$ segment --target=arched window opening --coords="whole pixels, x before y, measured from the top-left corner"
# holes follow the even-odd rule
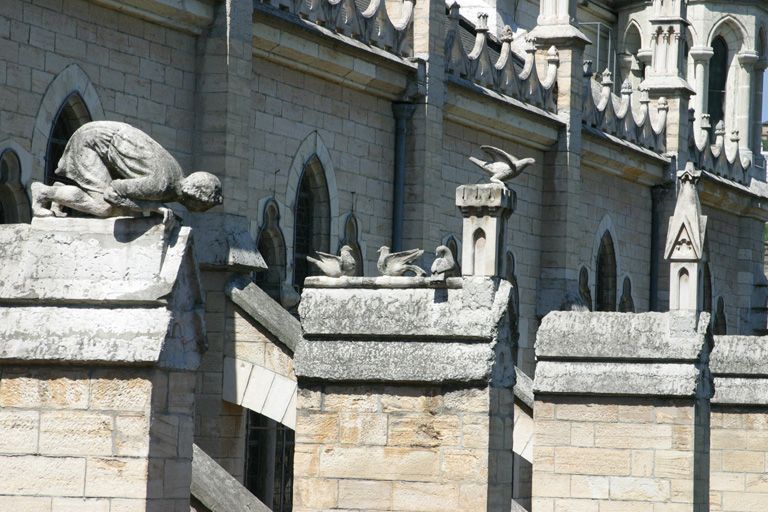
[[[358,222],[354,214],[355,213],[350,213],[345,220],[344,233],[344,237],[341,242],[341,246],[348,245],[352,250],[352,254],[355,260],[355,275],[359,276],[363,276],[364,267],[364,263],[362,255],[362,251],[358,239]]]
[[[256,284],[275,300],[281,303],[281,288],[286,276],[286,251],[284,239],[279,226],[279,210],[277,204],[271,199],[264,208],[264,219],[260,232],[258,244],[258,249],[268,267],[266,270],[257,273],[255,279]]]
[[[595,299],[595,311],[616,311],[617,279],[617,274],[615,250],[613,241],[610,234],[607,230],[602,237],[597,256],[596,266],[597,270],[596,274]]]
[[[691,295],[689,274],[686,268],[684,268],[679,271],[678,276],[678,309],[683,308],[687,308],[690,303],[690,293]]]
[[[714,129],[720,121],[724,121],[726,96],[726,88],[728,81],[728,77],[729,63],[728,58],[729,50],[725,39],[721,36],[716,36],[712,43],[713,55],[710,60],[708,91],[708,112],[710,116],[710,124]]]
[[[246,442],[245,485],[251,492],[272,510],[276,512],[288,512],[292,510],[293,464],[293,457],[295,442],[295,431],[267,417],[252,411],[248,411]]]
[[[473,270],[475,275],[485,275],[485,262],[486,236],[483,229],[477,229],[473,236],[473,245],[474,249],[473,254]]]
[[[59,161],[64,152],[64,148],[74,132],[82,125],[92,120],[89,112],[79,93],[73,93],[65,100],[53,122],[46,151],[45,170],[45,183],[50,186],[55,181],[63,181],[54,174]]]
[[[299,290],[303,289],[304,278],[317,273],[306,260],[307,255],[313,256],[315,251],[329,252],[330,226],[330,201],[327,183],[322,165],[317,157],[314,156],[305,164],[299,186],[295,206],[294,261],[294,284]]]
[[[631,281],[629,277],[625,277],[623,281],[622,290],[622,294],[619,301],[618,311],[628,313],[626,312],[635,313],[635,307],[634,300],[632,296],[632,292]]]
[[[578,282],[580,299],[584,306],[591,312],[593,308],[593,303],[590,289],[589,284],[589,272],[587,268],[582,266],[579,273],[579,280]]]
[[[0,224],[6,224],[24,222],[29,221],[31,215],[29,202],[27,196],[21,183],[21,164],[19,159],[15,152],[9,149],[0,154]]]

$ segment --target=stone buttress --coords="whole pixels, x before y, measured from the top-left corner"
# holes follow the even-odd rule
[[[167,234],[156,218],[130,219],[36,218],[32,224],[0,226],[0,462],[6,473],[0,484],[2,503],[20,509],[48,510],[50,506],[97,507],[135,511],[188,511],[192,457],[195,374],[205,342],[202,296],[189,228],[178,228]]]

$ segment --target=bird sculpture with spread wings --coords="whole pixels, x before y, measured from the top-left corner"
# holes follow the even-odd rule
[[[486,161],[470,156],[469,160],[476,165],[483,169],[491,175],[490,180],[492,182],[503,184],[521,174],[525,168],[534,163],[536,159],[530,158],[518,159],[506,152],[498,148],[484,144],[481,148],[493,161]]]
[[[389,276],[402,276],[407,272],[412,272],[415,276],[422,277],[427,274],[421,267],[411,264],[422,255],[424,251],[419,249],[406,250],[401,252],[391,253],[389,246],[382,246],[378,251],[380,255],[377,264],[377,268],[382,275]]]
[[[325,276],[337,278],[344,276],[354,276],[356,272],[356,261],[353,254],[352,248],[345,244],[340,251],[340,256],[330,254],[318,251],[315,251],[319,259],[308,256],[306,257],[308,261],[314,264]]]
[[[436,248],[435,252],[437,257],[434,261],[431,267],[432,275],[430,279],[434,281],[442,281],[451,274],[456,268],[456,262],[450,249],[446,245],[441,245]]]

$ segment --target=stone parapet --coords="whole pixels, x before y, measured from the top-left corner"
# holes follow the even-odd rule
[[[111,219],[35,219],[31,225],[0,225],[0,418],[0,461],[16,475],[0,486],[0,495],[14,510],[29,497],[71,501],[75,507],[86,506],[131,510],[188,510],[194,428],[195,375],[206,340],[202,295],[189,227],[168,231],[155,219]]]

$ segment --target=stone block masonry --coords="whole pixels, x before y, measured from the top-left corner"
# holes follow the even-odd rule
[[[708,511],[707,473],[709,460],[706,439],[709,418],[708,403],[710,388],[706,372],[701,369],[701,354],[706,352],[706,328],[709,318],[705,313],[699,318],[692,312],[662,314],[552,313],[545,318],[540,329],[537,350],[539,366],[534,385],[535,392],[533,458],[533,512],[578,511],[602,512],[609,511]]]
[[[304,336],[296,350],[294,362],[299,385],[296,424],[296,449],[294,463],[294,511],[367,509],[393,511],[510,511],[512,506],[514,401],[514,370],[506,309],[510,291],[509,283],[491,277],[455,278],[436,286],[418,278],[308,278],[300,307]],[[398,308],[384,307],[397,300]],[[388,355],[379,359],[377,351]]]
[[[0,510],[64,511],[69,510],[115,510],[124,512],[189,511],[196,373],[204,338],[203,302],[189,227],[168,232],[154,219],[37,219],[30,225],[12,225],[0,227],[0,361],[0,463],[9,472],[0,484]],[[37,297],[33,307],[25,300],[28,296]]]

